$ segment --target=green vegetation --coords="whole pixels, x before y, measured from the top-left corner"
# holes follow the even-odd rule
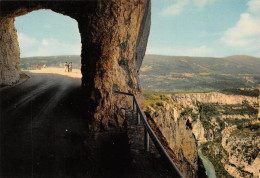
[[[231,135],[231,136],[236,137],[241,137],[239,138],[245,137],[252,136],[250,137],[255,137],[260,136],[259,127],[260,129],[260,123],[253,124],[247,121],[248,122],[244,122],[237,124],[237,129],[232,132]]]
[[[165,93],[162,93],[158,91],[144,90],[143,93],[144,98],[145,98],[146,109],[149,113],[149,106],[153,108],[157,111],[163,108],[164,104],[164,102],[169,103],[171,102],[168,95],[167,97]]]
[[[163,108],[165,105],[164,103],[172,104],[178,108],[179,109],[183,109],[181,106],[176,103],[172,102],[171,97],[174,93],[175,92],[168,92],[164,91],[164,92],[157,91],[144,89],[143,91],[143,95],[145,99],[146,109],[146,110],[149,114],[151,111],[149,107],[151,107],[157,111]],[[192,119],[192,121],[196,121],[198,117],[198,115],[193,112],[191,108],[184,108],[180,115],[183,116],[190,116]]]
[[[187,107],[188,108],[184,108],[184,109],[181,113],[180,115],[184,117],[185,116],[190,116],[191,117],[193,122],[197,121],[198,115],[191,111],[193,111],[191,108]]]
[[[225,123],[219,117],[221,113],[219,110],[221,109],[221,106],[217,104],[211,104],[201,103],[197,102],[198,106],[200,115],[200,119],[205,130],[207,130],[207,132],[205,132],[205,137],[209,140],[212,135],[213,137],[215,142],[221,143],[222,137],[221,132],[225,127]],[[212,118],[216,118],[216,121],[219,127],[218,127],[211,122]],[[210,134],[212,131],[213,135]]]
[[[214,166],[217,177],[233,177],[229,175],[224,168],[222,163],[221,160],[226,158],[228,154],[222,146],[221,143],[209,141],[201,145],[201,150],[204,156],[208,158],[212,163]],[[216,150],[218,153],[219,154],[215,154]]]
[[[237,119],[225,119],[225,122],[228,123],[229,126],[236,125],[237,125],[237,126],[248,122],[248,119],[239,119],[235,118]]]
[[[207,130],[207,132],[205,132],[205,136],[208,140],[209,139],[211,135],[210,134],[210,130],[213,131],[215,127],[215,126],[212,125],[211,121],[212,117],[218,117],[220,114],[218,110],[218,107],[219,105],[210,104],[202,103],[199,102],[197,103],[200,115],[200,119],[205,130]]]
[[[245,127],[251,130],[252,131],[259,131],[260,129],[260,123],[255,123],[257,124],[249,124]]]
[[[229,89],[225,89],[219,90],[219,92],[230,95],[241,95],[253,97],[258,97],[260,95],[260,91],[257,89],[238,89],[233,88]]]
[[[246,115],[246,114],[250,116],[253,116],[258,114],[258,110],[253,107],[249,105],[247,101],[244,101],[242,105],[238,104],[234,105],[223,105],[222,107],[223,111],[222,113],[226,115]]]

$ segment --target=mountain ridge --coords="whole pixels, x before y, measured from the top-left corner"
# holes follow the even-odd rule
[[[248,88],[257,87],[260,81],[260,58],[243,55],[237,55],[224,58],[206,57],[196,57],[174,56],[150,55],[146,55],[144,59],[140,73],[141,86],[144,88],[156,90],[179,91],[214,91],[219,89],[232,88]]]

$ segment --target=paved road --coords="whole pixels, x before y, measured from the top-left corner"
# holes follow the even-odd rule
[[[105,134],[103,133],[91,135],[84,133],[85,122],[86,118],[81,114],[84,109],[84,105],[81,101],[81,83],[80,79],[69,78],[65,76],[50,74],[34,74],[30,73],[31,77],[25,82],[16,86],[0,90],[0,178],[49,177],[71,177],[75,178],[80,177],[127,177],[132,175],[127,171],[130,163],[129,149],[125,132],[119,133],[113,133]]]
[[[130,148],[126,131],[114,131],[98,133],[87,133],[85,128],[86,124],[86,119],[84,115],[84,110],[87,103],[82,102],[81,81],[82,80],[55,74],[38,74],[28,73],[32,77],[25,82],[12,87],[0,89],[0,178],[90,178],[95,177],[99,178],[103,177],[120,178],[146,177],[151,178],[166,177],[170,177],[163,165],[162,160],[148,156],[141,156],[138,160],[145,164],[137,167],[133,166],[130,152]],[[140,154],[144,154],[141,150]]]

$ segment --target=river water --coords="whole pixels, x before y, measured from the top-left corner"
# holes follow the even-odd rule
[[[206,170],[206,175],[207,173],[208,178],[217,178],[216,175],[215,170],[213,165],[202,153],[200,149],[198,150],[198,154],[201,159]]]

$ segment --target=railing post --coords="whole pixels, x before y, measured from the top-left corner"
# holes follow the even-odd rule
[[[133,98],[133,113],[135,110],[135,104],[134,95]]]
[[[144,130],[144,144],[146,152],[149,152],[150,151],[149,146],[149,135],[145,127]]]
[[[137,110],[137,125],[141,124],[140,123],[140,113],[138,112],[140,112],[138,108]]]

